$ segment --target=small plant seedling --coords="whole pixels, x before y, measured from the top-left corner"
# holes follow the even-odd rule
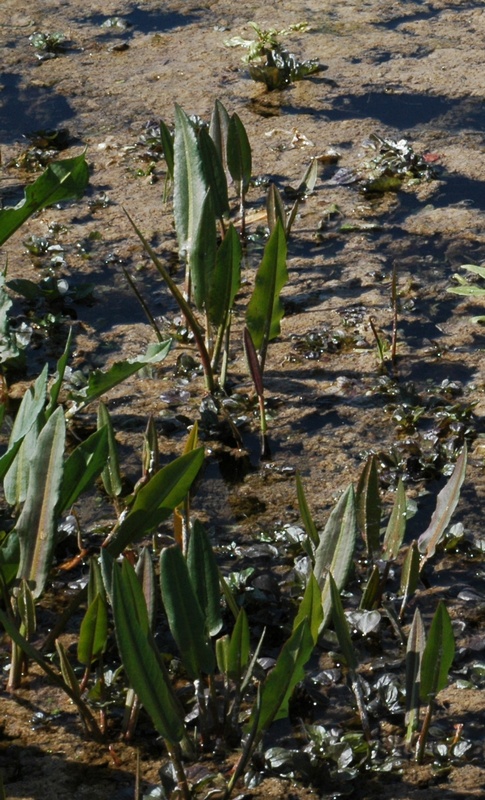
[[[448,292],[468,297],[472,299],[485,299],[485,287],[473,282],[456,273],[453,276],[454,280],[457,281],[458,285],[447,289]],[[460,267],[466,270],[473,275],[475,275],[482,279],[485,279],[485,267],[471,264],[465,264]],[[471,318],[472,322],[485,324],[485,316],[480,315]]]
[[[248,24],[256,33],[256,39],[245,39],[241,37],[234,37],[224,43],[228,46],[233,47],[239,46],[249,50],[243,60],[248,65],[251,78],[256,81],[264,83],[268,90],[283,89],[292,83],[324,69],[316,60],[301,61],[293,54],[284,48],[279,40],[281,37],[285,37],[296,31],[305,31],[308,27],[307,23],[297,23],[281,30],[260,28],[254,21]]]
[[[30,45],[35,48],[37,58],[41,61],[52,59],[65,52],[65,45],[67,38],[63,33],[59,32],[50,33],[48,32],[35,32],[29,37]]]

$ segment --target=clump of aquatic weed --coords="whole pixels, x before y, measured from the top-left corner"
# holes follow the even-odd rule
[[[228,47],[243,47],[248,51],[243,60],[248,65],[250,76],[254,81],[264,83],[268,90],[282,89],[294,82],[321,71],[327,69],[316,60],[301,61],[297,56],[287,50],[278,39],[287,36],[296,31],[300,32],[308,30],[308,24],[303,22],[291,25],[286,29],[279,30],[273,29],[263,29],[254,22],[247,23],[256,32],[256,39],[246,39],[236,36],[225,42]]]

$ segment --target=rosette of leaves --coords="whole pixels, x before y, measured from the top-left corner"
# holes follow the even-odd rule
[[[295,55],[282,46],[278,38],[286,36],[295,31],[303,31],[307,29],[307,23],[296,23],[283,30],[269,29],[262,29],[254,22],[250,22],[249,26],[255,31],[257,38],[253,40],[240,37],[234,37],[225,43],[232,47],[239,46],[243,47],[249,51],[242,61],[248,64],[250,76],[255,81],[264,83],[269,91],[277,89],[282,89],[292,83],[324,69],[317,60],[302,61]]]

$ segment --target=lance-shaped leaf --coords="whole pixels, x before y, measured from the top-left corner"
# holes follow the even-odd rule
[[[365,610],[371,610],[375,608],[380,596],[380,592],[381,578],[378,566],[374,564],[361,599],[360,609]]]
[[[58,654],[61,673],[64,681],[74,693],[81,697],[81,692],[79,682],[70,663],[65,647],[59,640],[55,640],[55,646]]]
[[[41,424],[39,417],[34,423],[21,442],[18,451],[9,468],[4,479],[4,487],[5,499],[9,505],[19,507],[24,503],[28,491],[30,465]]]
[[[46,364],[32,387],[27,390],[23,397],[13,425],[9,440],[9,448],[0,461],[0,479],[5,478],[5,493],[7,502],[11,505],[17,505],[25,501],[28,483],[30,463],[38,433],[45,421],[44,411],[47,391],[48,369]],[[23,447],[22,443],[26,435],[30,437]]]
[[[109,453],[107,428],[103,427],[93,433],[83,442],[76,447],[65,463],[62,484],[62,488],[59,506],[61,512],[71,507],[82,493],[89,487],[105,468]]]
[[[277,221],[281,222],[283,228],[286,233],[286,213],[281,194],[274,183],[270,183],[267,196],[266,205],[268,224],[268,226],[271,233],[274,229]]]
[[[172,635],[180,652],[182,662],[190,678],[194,680],[200,677],[201,673],[209,674],[213,672],[215,664],[214,653],[207,637],[204,616],[192,585],[186,562],[178,545],[173,545],[162,550],[160,558],[160,583],[163,602]]]
[[[394,505],[389,520],[384,537],[382,552],[382,556],[384,560],[395,560],[398,554],[405,534],[407,517],[407,503],[403,480],[399,478]]]
[[[105,428],[107,432],[108,446],[108,454],[105,465],[101,473],[102,482],[107,495],[112,499],[119,496],[122,491],[122,481],[119,464],[117,445],[112,420],[107,408],[101,401],[98,406],[97,419],[97,423],[98,429]]]
[[[229,207],[227,186],[227,182],[221,158],[215,143],[206,128],[202,128],[199,132],[198,141],[202,162],[202,168],[206,183],[210,191],[213,207],[213,212],[220,221],[229,216]]]
[[[288,278],[286,263],[287,248],[285,235],[281,222],[278,221],[266,245],[263,257],[256,276],[254,290],[248,305],[246,315],[246,322],[255,346],[260,351],[260,358],[263,368],[268,342],[280,334],[280,323],[284,313],[280,297],[280,293]]]
[[[170,351],[172,342],[170,340],[160,343],[149,345],[145,354],[135,358],[114,363],[107,371],[94,370],[90,373],[87,386],[80,390],[71,392],[70,396],[75,402],[74,408],[69,410],[67,416],[71,417],[76,412],[83,408],[109,390],[133,375],[144,366],[157,364],[164,360]]]
[[[180,741],[184,736],[183,713],[174,694],[166,672],[151,635],[146,607],[140,583],[128,561],[124,560],[121,571],[115,564],[112,579],[112,602],[117,642],[125,672],[133,688],[150,716],[155,727],[162,737],[172,744]]]
[[[70,327],[64,351],[57,363],[57,372],[49,391],[49,402],[45,413],[47,418],[51,416],[51,415],[57,407],[60,392],[64,379],[70,353],[73,327]]]
[[[226,673],[229,679],[233,681],[239,686],[244,670],[248,664],[250,652],[250,631],[246,612],[241,607],[227,648],[227,654]]]
[[[174,218],[180,254],[190,260],[190,255],[193,249],[197,232],[199,226],[202,207],[207,190],[207,184],[204,176],[201,157],[198,144],[196,132],[192,123],[180,106],[175,105],[174,173]]]
[[[377,464],[377,457],[373,454],[367,461],[359,479],[356,492],[357,523],[366,544],[368,553],[371,558],[378,552],[380,531],[381,513],[381,502]]]
[[[0,246],[34,213],[51,205],[67,200],[81,197],[87,187],[89,179],[89,172],[84,155],[51,163],[43,174],[32,184],[25,189],[25,197],[16,207],[0,210]]]
[[[130,511],[111,538],[107,547],[111,555],[116,557],[127,547],[152,531],[160,522],[169,517],[174,508],[180,504],[189,490],[201,467],[204,459],[204,448],[198,448],[178,458],[157,472],[149,482],[139,490]]]
[[[10,585],[16,577],[18,571],[20,560],[20,546],[18,536],[13,530],[2,543],[0,547],[0,571],[2,580],[6,586]]]
[[[174,175],[174,139],[167,125],[161,120],[160,123],[160,138],[167,169],[168,178],[173,181]]]
[[[449,671],[453,661],[455,650],[455,645],[452,624],[444,602],[441,599],[433,618],[422,658],[421,667],[420,694],[422,701],[427,702],[447,685]]]
[[[193,589],[198,600],[205,619],[207,633],[211,636],[215,636],[220,630],[222,626],[220,595],[219,572],[210,541],[204,526],[196,518],[194,522],[189,542],[187,557],[187,565]]]
[[[328,624],[330,616],[331,604],[330,585],[326,577],[330,571],[339,590],[345,585],[352,561],[356,538],[355,494],[351,484],[344,493],[333,510],[323,532],[320,537],[320,542],[315,553],[315,559],[314,574],[322,590],[323,626]]]
[[[266,679],[262,688],[259,718],[257,724],[257,735],[267,730],[273,721],[287,717],[290,698],[296,686],[304,677],[304,667],[311,655],[314,645],[312,636],[307,619],[303,619],[284,645],[279,655],[275,666]],[[250,730],[254,718],[255,710],[247,726]]]
[[[226,234],[217,251],[215,267],[212,273],[209,296],[209,303],[208,308],[209,318],[213,325],[218,326],[224,324],[233,305],[235,297],[240,287],[240,281],[242,249],[239,237],[235,228],[231,223]]]
[[[78,643],[77,656],[80,663],[89,666],[102,655],[107,645],[108,629],[108,617],[107,613],[106,600],[98,593],[88,608],[81,624]]]
[[[414,594],[418,585],[420,569],[420,557],[417,542],[413,541],[408,549],[404,560],[401,574],[400,591],[403,598],[400,615],[403,615],[408,598]]]
[[[467,450],[465,445],[461,454],[457,460],[452,475],[442,490],[438,493],[436,508],[432,516],[430,524],[424,533],[419,537],[418,542],[419,551],[424,554],[423,563],[428,559],[434,555],[436,548],[443,536],[458,502],[461,488],[465,476],[467,461]]]
[[[323,620],[323,614],[321,590],[313,573],[311,573],[309,577],[305,591],[293,624],[293,630],[295,630],[303,619],[307,619],[314,644],[316,644]]]
[[[314,547],[318,546],[320,539],[318,532],[309,508],[306,498],[302,481],[299,473],[297,471],[296,476],[296,483],[298,504],[301,517],[308,537]]]
[[[150,551],[146,546],[141,551],[139,560],[136,565],[136,574],[140,582],[147,607],[147,611],[150,629],[153,630],[155,622],[157,603],[157,597],[155,573],[154,567]]]
[[[19,631],[27,640],[31,639],[36,629],[36,620],[35,603],[33,595],[26,581],[22,579],[17,598],[17,608],[21,623]]]
[[[220,100],[216,99],[211,117],[209,132],[210,136],[213,140],[221,162],[224,167],[227,163],[227,156],[226,149],[229,124],[230,120],[228,112]]]
[[[29,388],[23,397],[14,422],[9,440],[9,448],[22,439],[33,425],[40,419],[41,424],[43,421],[43,410],[45,405],[46,399],[48,372],[48,367],[46,364],[33,385]]]
[[[19,536],[21,556],[18,577],[27,579],[32,588],[34,597],[38,598],[43,590],[51,567],[56,541],[59,499],[60,495],[63,469],[63,459],[65,439],[65,424],[63,411],[60,407],[49,419],[39,435],[31,464],[27,496],[20,516],[14,529]]]
[[[342,653],[344,657],[349,670],[355,672],[358,664],[356,654],[351,639],[349,627],[342,604],[339,591],[331,573],[329,573],[328,578],[331,599],[332,611],[332,619]]]
[[[405,720],[407,727],[406,740],[409,744],[412,738],[413,732],[417,729],[419,717],[420,699],[420,685],[421,663],[422,656],[425,648],[426,642],[425,630],[419,609],[416,609],[408,637],[406,651],[406,713]]]
[[[215,219],[211,193],[209,190],[205,195],[200,212],[199,224],[197,228],[192,248],[188,259],[193,290],[194,302],[199,311],[208,308],[210,301],[210,290],[213,272],[216,264],[217,236]]]
[[[252,164],[251,148],[245,128],[241,120],[235,112],[231,117],[229,122],[227,140],[227,165],[231,176],[237,187],[238,191],[243,195],[247,192],[251,178]]]

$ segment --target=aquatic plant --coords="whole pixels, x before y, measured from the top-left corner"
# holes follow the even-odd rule
[[[460,295],[474,299],[480,299],[485,297],[485,288],[465,278],[458,273],[454,273],[453,278],[457,282],[458,286],[449,287],[447,291],[454,294]],[[465,264],[460,267],[467,270],[469,273],[485,280],[485,267],[469,264]],[[471,318],[473,322],[485,324],[485,316],[479,315]]]
[[[283,30],[269,29],[264,29],[254,22],[247,23],[256,32],[256,39],[245,39],[239,36],[233,37],[224,43],[229,47],[243,47],[248,51],[243,60],[248,66],[250,75],[253,80],[264,83],[268,90],[282,89],[294,82],[316,73],[324,69],[317,60],[301,61],[296,56],[285,49],[279,40],[295,32],[305,31],[308,27],[307,23],[296,23]]]

